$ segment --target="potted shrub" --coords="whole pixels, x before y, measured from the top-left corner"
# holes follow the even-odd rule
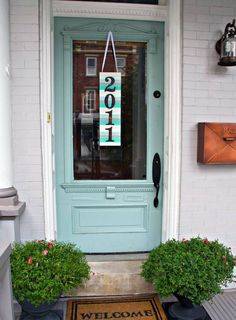
[[[235,259],[231,252],[231,249],[216,241],[211,241],[198,237],[188,240],[170,240],[165,243],[161,243],[159,247],[154,248],[150,253],[147,259],[143,264],[142,269],[142,275],[145,279],[153,284],[155,289],[159,295],[166,297],[174,294],[180,302],[171,305],[169,311],[170,315],[174,318],[179,319],[205,319],[206,314],[203,308],[199,306],[203,301],[211,300],[214,296],[222,291],[222,287],[233,281],[233,271],[235,263]]]
[[[73,288],[83,286],[85,281],[89,278],[90,272],[90,268],[83,253],[71,243],[66,243],[54,241],[34,240],[22,244],[14,243],[11,258],[12,286],[14,295],[21,305],[23,311],[32,316],[35,312],[35,317],[46,315],[62,293]]]

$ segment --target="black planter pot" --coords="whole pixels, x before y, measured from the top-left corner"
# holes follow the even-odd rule
[[[175,319],[178,320],[203,320],[207,319],[208,316],[204,308],[200,305],[193,304],[190,300],[184,297],[177,294],[174,294],[178,300],[178,302],[172,304],[169,309],[168,311],[170,316]]]
[[[20,320],[45,320],[50,319],[54,320],[58,320],[62,319],[56,311],[52,311],[53,306],[55,305],[57,301],[55,301],[51,303],[45,303],[38,306],[34,306],[34,305],[27,301],[22,301],[24,302],[19,302],[22,308],[22,312]]]

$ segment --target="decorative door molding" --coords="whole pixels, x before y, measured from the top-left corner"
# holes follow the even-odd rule
[[[181,117],[182,113],[181,106],[182,57],[181,42],[181,16],[182,0],[169,0],[167,6],[163,5],[154,6],[150,5],[128,4],[70,1],[48,0],[40,0],[41,10],[41,102],[43,169],[44,193],[45,235],[47,239],[52,239],[56,238],[56,232],[54,176],[54,154],[52,141],[53,129],[53,120],[49,124],[47,117],[49,111],[53,115],[53,61],[52,57],[53,49],[53,32],[52,28],[53,24],[53,16],[82,17],[91,18],[127,19],[153,21],[162,21],[166,22],[165,35],[165,105],[164,134],[165,138],[164,145],[164,180],[162,239],[164,241],[170,238],[178,238],[179,232],[180,173],[181,163]]]
[[[138,20],[161,21],[165,21],[167,17],[167,6],[159,5],[158,6],[123,3],[121,4],[113,3],[97,2],[67,1],[53,0],[53,16],[74,17],[89,17],[98,18],[121,19],[133,19]]]

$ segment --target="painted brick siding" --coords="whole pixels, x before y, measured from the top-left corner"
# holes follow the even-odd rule
[[[41,154],[40,127],[39,62],[39,11],[38,0],[10,0],[10,17],[11,39],[11,57],[12,79],[12,114],[14,164],[14,185],[18,191],[20,200],[26,202],[26,210],[21,218],[21,236],[22,240],[44,238],[44,224],[43,203],[42,180],[42,167]]]
[[[183,0],[183,83],[182,152],[182,172],[181,183],[180,238],[201,235],[213,239],[217,238],[233,248],[235,254],[236,251],[236,165],[216,165],[206,166],[197,164],[197,122],[236,122],[236,68],[217,66],[218,56],[214,48],[216,42],[221,36],[220,31],[224,31],[225,25],[236,17],[236,0]]]

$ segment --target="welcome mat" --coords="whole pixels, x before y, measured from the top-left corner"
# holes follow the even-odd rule
[[[73,300],[69,300],[67,304],[67,315],[66,320],[117,320],[132,320],[136,319],[145,320],[167,320],[163,309],[157,295],[147,295],[143,296],[139,296],[121,297],[81,299]]]

